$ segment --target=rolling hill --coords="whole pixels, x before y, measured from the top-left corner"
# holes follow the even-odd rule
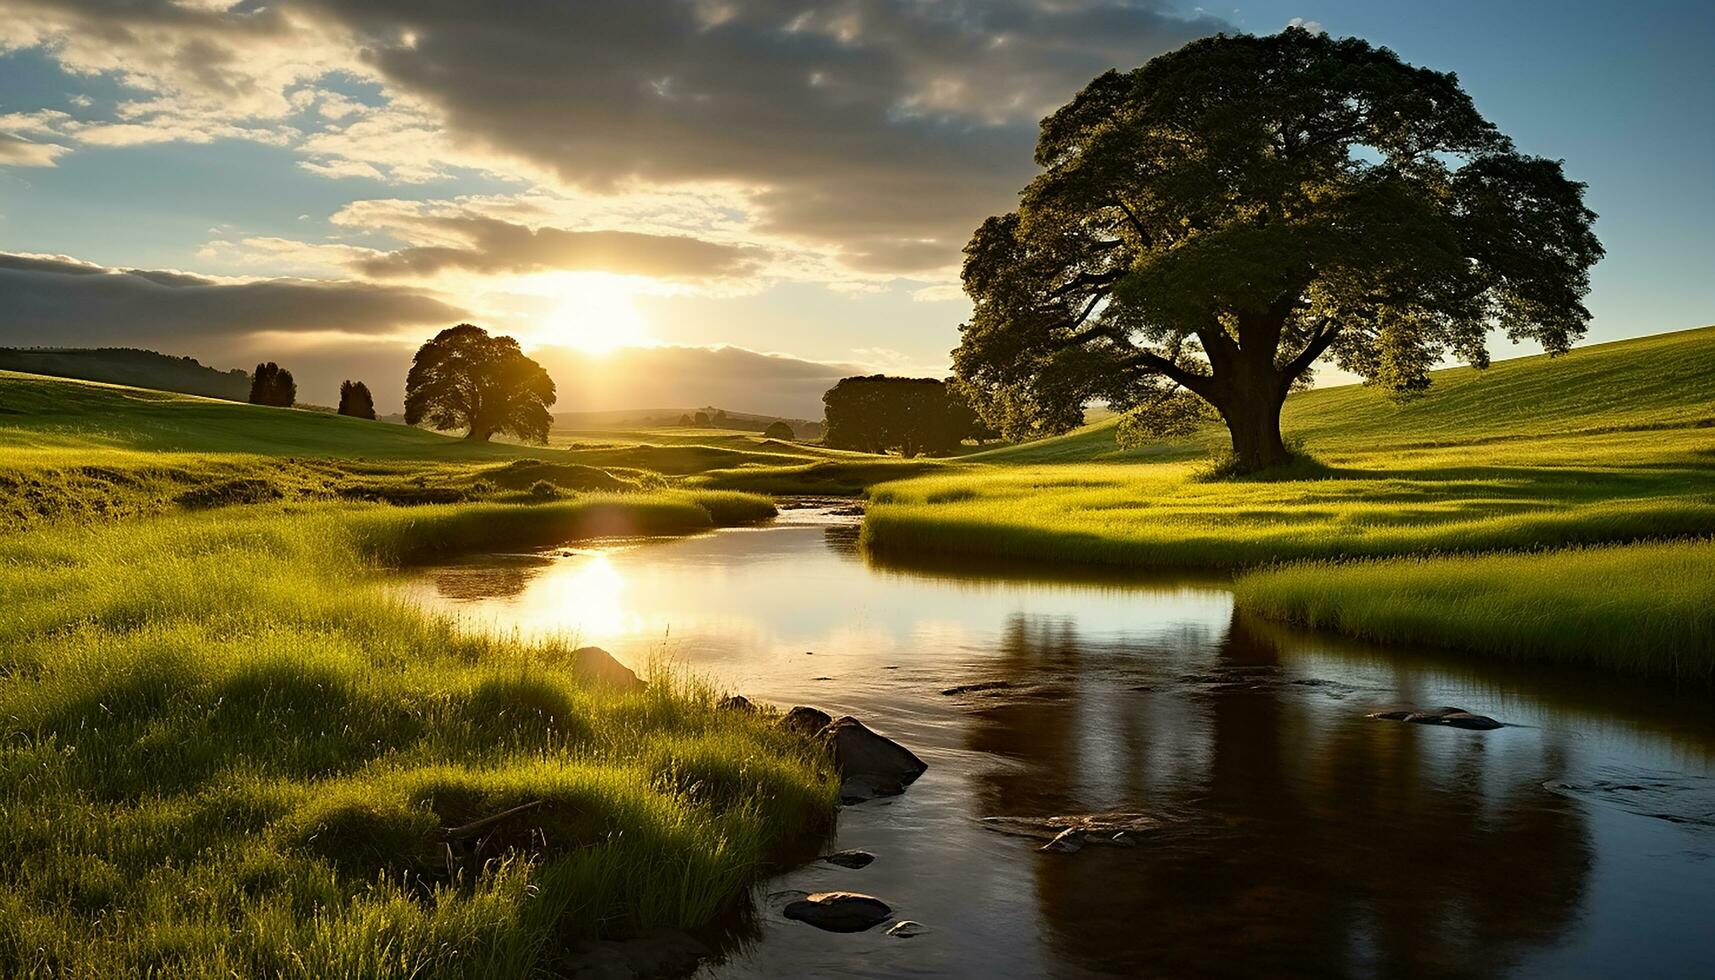
[[[1525,438],[1715,425],[1715,325],[1577,348],[1559,357],[1539,355],[1497,361],[1484,371],[1462,366],[1434,372],[1430,391],[1416,400],[1396,404],[1381,392],[1358,384],[1316,389],[1289,397],[1281,420],[1286,438],[1302,440],[1308,452],[1445,446]],[[1062,436],[972,454],[965,459],[1001,463],[1136,461],[1192,457],[1225,443],[1225,432],[1217,426],[1186,440],[1123,450],[1113,441],[1117,420],[1111,417]]]

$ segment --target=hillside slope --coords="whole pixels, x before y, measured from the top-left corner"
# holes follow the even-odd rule
[[[1301,439],[1309,452],[1461,445],[1504,439],[1715,425],[1715,326],[1577,348],[1559,357],[1540,355],[1497,361],[1484,371],[1462,366],[1433,372],[1433,385],[1424,396],[1400,405],[1379,391],[1358,384],[1316,389],[1289,397],[1283,416],[1283,430],[1289,439]],[[1117,419],[1107,419],[1062,436],[967,456],[976,461],[1034,463],[1187,458],[1224,443],[1226,433],[1217,426],[1186,440],[1122,451],[1113,440]]]
[[[74,349],[70,348],[0,348],[0,370],[111,383],[240,401],[248,400],[250,382],[248,374],[242,369],[222,370],[207,366],[190,357],[176,357],[148,350],[125,348]]]
[[[406,458],[499,458],[518,455],[521,448],[498,444],[482,445],[406,426],[305,410],[275,408],[118,385],[0,371],[0,446],[35,449],[89,449]]]

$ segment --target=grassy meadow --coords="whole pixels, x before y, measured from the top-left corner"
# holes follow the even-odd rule
[[[34,376],[0,375],[0,596],[0,977],[493,977],[550,973],[575,940],[702,925],[727,912],[768,868],[814,843],[831,825],[836,789],[824,759],[763,715],[724,711],[695,679],[662,674],[637,693],[604,688],[575,671],[571,639],[533,642],[468,634],[398,599],[386,586],[388,569],[460,552],[552,545],[594,536],[683,534],[772,516],[767,497],[669,484],[661,473],[590,467],[549,448],[473,444],[395,425]],[[527,808],[475,836],[457,829],[521,806]]]

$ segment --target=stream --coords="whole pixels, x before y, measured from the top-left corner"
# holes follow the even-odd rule
[[[758,889],[758,932],[699,977],[1529,976],[1715,977],[1715,715],[1706,696],[1600,676],[1368,645],[1263,623],[1237,613],[1224,579],[1108,575],[1028,566],[912,569],[876,566],[856,549],[857,519],[808,505],[765,525],[673,539],[612,541],[530,555],[492,555],[414,572],[402,588],[475,629],[566,634],[607,649],[642,675],[663,658],[757,701],[851,714],[910,748],[930,767],[903,795],[843,808],[833,848],[863,848],[877,859],[859,870],[812,862]],[[1145,812],[1162,824],[1138,845],[1045,854],[1038,840],[993,831],[985,816],[1041,817],[1117,810]],[[777,914],[785,898],[827,889],[867,892],[924,927],[916,938],[824,932]],[[1399,705],[1456,705],[1507,723],[1487,733],[1372,719],[1366,713]]]

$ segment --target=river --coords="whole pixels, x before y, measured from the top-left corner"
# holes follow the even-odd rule
[[[834,847],[870,850],[877,860],[855,871],[818,862],[784,874],[758,891],[759,933],[700,974],[712,977],[1499,976],[1532,977],[1715,977],[1715,716],[1708,697],[1611,679],[1372,646],[1260,623],[1237,613],[1222,579],[1124,577],[1020,567],[909,569],[878,567],[857,551],[854,519],[807,506],[766,525],[675,539],[609,542],[539,554],[489,556],[415,572],[406,590],[477,629],[574,634],[639,669],[665,659],[756,700],[852,714],[915,751],[930,767],[903,795],[843,809]],[[980,818],[1112,811],[1144,811],[1163,823],[1141,846],[1043,854],[1036,840],[993,832]],[[776,914],[790,891],[853,890],[878,896],[926,930],[915,938],[828,934]],[[1508,727],[1484,733],[1367,719],[1366,712],[1398,705],[1458,706],[1503,720]],[[968,693],[941,693],[970,684],[1005,685]]]

